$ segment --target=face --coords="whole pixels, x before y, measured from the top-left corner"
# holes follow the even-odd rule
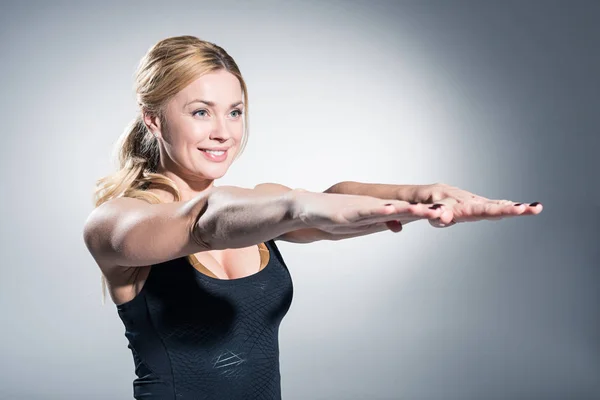
[[[152,130],[159,136],[163,166],[191,183],[193,182],[218,179],[223,176],[233,161],[240,146],[243,135],[243,117],[244,107],[241,87],[238,78],[226,71],[221,70],[202,76],[183,89],[170,100],[165,111],[165,124],[160,127],[160,122],[154,119]]]

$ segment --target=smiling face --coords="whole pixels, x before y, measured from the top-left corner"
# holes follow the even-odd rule
[[[145,118],[146,124],[154,134],[159,137],[161,162],[160,172],[169,176],[173,174],[186,181],[190,185],[204,181],[218,179],[224,175],[233,161],[242,141],[244,131],[243,116],[244,109],[242,89],[238,78],[225,70],[219,70],[201,76],[171,98],[163,112],[164,120],[162,126],[157,118]]]

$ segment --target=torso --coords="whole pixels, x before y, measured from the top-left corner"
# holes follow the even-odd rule
[[[260,251],[263,256],[262,264],[268,255],[267,265],[261,270],[239,278],[219,279],[197,271],[185,256],[152,265],[143,288],[133,300],[115,307],[124,326],[124,332],[134,359],[136,378],[133,383],[134,397],[140,399],[201,399],[281,399],[278,333],[280,324],[290,307],[293,295],[293,286],[290,273],[273,239],[251,247],[249,252],[262,245],[267,251]],[[230,250],[225,255],[242,255],[242,249]]]
[[[258,245],[254,245],[246,248],[232,249],[217,251],[202,252],[194,254],[195,259],[201,264],[193,266],[201,272],[215,277],[219,279],[236,279],[250,275],[259,271],[261,264],[260,250]]]
[[[254,245],[249,247],[232,249],[210,251],[195,253],[194,257],[199,263],[192,266],[200,272],[206,275],[225,280],[242,278],[256,273],[265,266],[261,262],[261,258],[260,251],[261,245]],[[106,277],[107,279],[109,293],[115,304],[121,304],[132,300],[141,290],[150,271],[150,266],[143,267],[119,267]]]
[[[251,275],[257,272],[265,266],[261,261],[261,248],[267,251],[265,245],[261,244],[242,248],[208,251],[195,253],[193,257],[197,263],[193,263],[194,268],[200,272],[218,279],[236,279]],[[117,267],[107,274],[107,270],[104,273],[107,280],[107,289],[115,304],[120,304],[130,301],[141,291],[150,271],[150,266],[143,267]],[[171,196],[162,191],[149,189],[165,202],[174,201]]]

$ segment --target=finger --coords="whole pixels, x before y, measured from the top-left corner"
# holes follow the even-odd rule
[[[531,204],[523,203],[517,203],[510,201],[506,200],[496,204],[501,207],[502,217],[511,217],[525,215],[535,215],[540,213],[543,209],[542,205],[538,202],[530,203]]]
[[[439,219],[430,221],[430,224],[435,227],[447,227],[452,221],[457,222],[471,222],[483,220],[490,220],[494,221],[506,218],[525,215],[535,215],[540,213],[543,209],[542,205],[538,202],[530,203],[517,203],[507,200],[491,200],[484,202],[471,202],[455,204],[452,208],[451,213],[447,211],[442,214]]]
[[[403,227],[401,222],[396,220],[392,220],[394,221],[389,221],[385,222],[386,226],[393,232],[396,233],[401,232]]]
[[[513,206],[516,213],[518,215],[526,214],[524,215],[532,215],[539,214],[543,209],[542,203],[538,202],[526,203],[507,200],[490,200],[490,202],[501,205]],[[507,211],[512,214],[512,210],[507,207]]]
[[[511,202],[500,204],[494,201],[483,203],[473,203],[467,204],[462,207],[456,207],[455,212],[456,213],[455,218],[457,222],[470,222],[484,220],[490,220],[494,221],[509,217],[520,215],[524,213],[524,209],[520,206],[516,207]]]
[[[536,215],[542,212],[543,210],[543,205],[539,202],[533,202],[535,203],[530,203],[528,209],[531,213],[531,215]]]
[[[544,207],[543,206],[540,202],[534,202],[530,203],[525,203],[521,206],[524,208],[524,213],[523,211],[522,215],[536,215],[542,212]]]
[[[445,227],[457,222],[454,217],[453,213],[448,211],[444,211],[440,216],[440,217],[432,219],[429,219],[429,222],[432,226],[437,227]]]
[[[449,221],[451,222],[446,223],[442,222],[440,218],[436,218],[438,219],[429,220],[429,224],[434,227],[437,228],[446,228],[454,225],[458,222],[453,219]]]
[[[482,216],[481,214],[482,219],[491,220],[499,220],[505,218],[512,217],[520,215],[524,212],[523,208],[515,205],[519,203],[517,203],[507,200],[502,200],[498,201],[492,201],[487,203],[487,207],[485,207]]]
[[[504,217],[510,216],[510,213],[513,212],[513,208],[504,204],[496,204],[489,202],[480,205],[480,211],[472,216],[479,220],[491,220],[493,221],[501,219]]]
[[[419,203],[411,205],[405,218],[409,221],[415,221],[421,219],[430,219],[439,218],[446,210],[443,205],[438,203],[434,204],[428,204]]]
[[[453,208],[460,202],[456,199],[452,198],[448,198],[438,201],[437,204],[442,204],[442,214],[440,215],[438,221],[434,220],[434,226],[439,227],[443,227],[447,226],[452,223],[454,219],[454,215]]]
[[[384,216],[393,214],[399,210],[407,210],[410,204],[408,202],[397,200],[381,200],[381,203],[375,204],[372,208],[358,209],[355,216],[348,219],[352,222],[361,222],[363,221],[368,222],[371,218],[380,216]]]
[[[368,223],[387,222],[395,220],[404,224],[423,219],[429,219],[438,218],[444,210],[438,209],[440,208],[432,209],[430,204],[421,204],[417,205],[411,205],[408,209],[400,210],[384,216],[373,216],[367,220],[361,221],[361,223],[368,222]]]

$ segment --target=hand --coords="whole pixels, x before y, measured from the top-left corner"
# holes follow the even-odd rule
[[[518,203],[507,200],[492,200],[446,184],[435,184],[424,187],[418,195],[419,198],[426,202],[440,204],[443,211],[439,218],[430,219],[429,222],[433,227],[448,227],[460,222],[469,222],[483,220],[497,220],[509,217],[529,215],[536,215],[542,212],[543,207],[539,202],[529,203]]]
[[[390,200],[361,195],[322,193],[295,190],[295,197],[294,218],[300,218],[309,228],[315,228],[336,235],[354,234],[380,230],[384,226],[395,232],[400,231],[403,224],[422,219],[434,219],[440,217],[444,210],[437,208],[432,208],[430,204],[413,204],[400,200]]]

